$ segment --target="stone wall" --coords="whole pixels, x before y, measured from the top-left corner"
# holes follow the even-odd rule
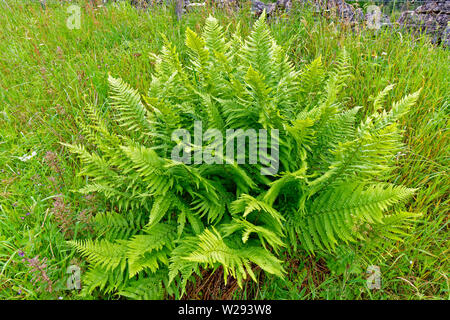
[[[397,22],[404,27],[417,32],[425,32],[431,36],[433,43],[443,43],[445,46],[450,47],[450,28],[449,24],[450,10],[450,0],[441,1],[427,0],[425,3],[413,11],[407,11],[403,12]]]

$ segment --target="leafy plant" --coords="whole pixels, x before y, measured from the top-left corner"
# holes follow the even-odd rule
[[[207,18],[202,36],[187,28],[186,32],[187,62],[183,63],[174,46],[166,40],[160,56],[154,56],[156,69],[147,95],[143,97],[120,79],[109,77],[111,96],[109,116],[92,106],[86,106],[87,119],[79,122],[88,142],[84,145],[65,145],[78,156],[83,164],[80,174],[89,178],[81,193],[102,192],[112,209],[96,217],[98,239],[70,242],[92,265],[84,279],[84,290],[90,293],[96,289],[133,298],[162,298],[165,293],[179,297],[184,294],[187,282],[202,268],[223,268],[225,282],[230,274],[241,284],[248,276],[256,281],[252,266],[257,265],[266,272],[282,277],[285,271],[278,254],[285,249],[294,252],[300,247],[312,254],[318,250],[334,251],[342,243],[362,241],[372,235],[395,238],[404,234],[415,214],[400,210],[397,206],[413,195],[414,190],[384,182],[394,166],[395,156],[402,146],[398,121],[418,99],[419,92],[406,96],[386,111],[382,107],[388,88],[374,100],[374,113],[357,125],[358,108],[346,109],[345,86],[351,75],[350,60],[345,50],[341,51],[332,70],[327,73],[319,57],[300,72],[292,65],[282,47],[275,43],[262,16],[255,23],[249,38],[242,39],[238,28],[232,36],[212,17]],[[185,146],[171,136],[175,129],[184,129],[193,134],[195,121],[200,121],[204,129],[215,129],[224,134],[230,129],[236,129],[234,136],[225,140],[227,147],[237,138],[245,139],[245,129],[279,131],[279,174],[268,175],[264,163],[238,164],[236,160],[227,158],[221,163],[184,163],[171,158],[171,152],[178,146],[208,155],[217,149],[217,141],[206,139],[202,148],[197,142]],[[272,138],[269,146],[276,147]]]

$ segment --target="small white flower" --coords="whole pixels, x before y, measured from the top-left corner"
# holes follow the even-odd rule
[[[20,160],[24,162],[28,161],[29,160],[38,154],[34,151],[29,155],[26,154],[20,157],[18,157],[19,159]]]

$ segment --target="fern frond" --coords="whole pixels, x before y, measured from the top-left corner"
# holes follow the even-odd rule
[[[258,200],[251,196],[247,194],[242,194],[239,199],[238,199],[231,204],[230,209],[231,213],[236,214],[242,213],[242,217],[244,218],[251,214],[255,212],[257,213],[257,217],[266,223],[270,225],[280,234],[282,234],[282,230],[283,222],[285,219],[282,215],[269,204],[265,202]]]
[[[339,52],[335,65],[334,69],[331,73],[326,83],[325,94],[323,104],[329,106],[337,102],[340,94],[347,85],[348,80],[351,78],[351,60],[345,48]]]
[[[153,276],[128,282],[127,286],[123,287],[117,294],[117,295],[125,297],[129,299],[136,300],[162,300],[164,297],[164,289],[161,276],[157,277],[152,275]]]
[[[127,249],[125,245],[121,242],[117,242],[113,243],[106,240],[101,240],[93,241],[90,239],[85,240],[77,240],[69,241],[68,243],[84,256],[95,266],[103,268],[107,270],[113,270],[117,268],[124,272],[126,265],[126,253]]]
[[[126,284],[128,280],[128,277],[125,277],[123,272],[117,269],[115,270],[111,270],[96,266],[91,266],[88,271],[83,274],[83,282],[82,295],[91,295],[93,291],[97,289],[107,294],[114,292]]]
[[[96,214],[93,220],[94,229],[99,237],[103,237],[110,241],[117,239],[127,239],[131,236],[141,231],[145,224],[146,224],[145,219],[146,219],[144,214],[136,212],[131,213],[131,212],[121,214],[113,211],[109,211],[102,213]]]
[[[394,88],[394,85],[392,84],[390,85],[389,85],[380,92],[378,94],[374,99],[373,106],[373,110],[376,111],[380,111],[383,109],[383,105],[389,92]]]
[[[400,100],[394,103],[390,111],[388,112],[384,111],[380,114],[374,116],[375,127],[380,128],[388,126],[394,123],[406,114],[407,114],[410,108],[417,103],[417,101],[420,95],[421,89],[411,94],[404,97]]]
[[[253,69],[261,74],[265,79],[269,81],[271,76],[271,64],[272,42],[272,37],[265,21],[266,17],[263,13],[255,23],[251,32],[242,49],[242,57]]]
[[[233,218],[231,223],[223,225],[221,229],[225,237],[230,235],[238,231],[242,231],[242,242],[245,243],[248,241],[250,236],[254,233],[259,239],[262,243],[263,247],[267,249],[266,243],[277,252],[280,247],[284,247],[285,243],[281,239],[279,235],[272,231],[271,232],[272,226],[268,225],[256,225],[244,219],[240,218]]]
[[[374,233],[379,235],[386,239],[391,239],[395,241],[404,241],[404,239],[408,234],[408,230],[412,228],[413,225],[421,215],[420,213],[409,212],[405,211],[400,211],[391,214],[385,215],[382,220],[382,224],[375,224],[373,227]]]
[[[206,47],[206,43],[204,39],[198,35],[188,27],[186,30],[186,38],[185,45],[190,49],[189,54],[191,63],[195,72],[197,72],[199,77],[201,77],[200,81],[207,81],[207,77],[208,73],[207,71],[209,64],[209,51]]]
[[[206,46],[210,52],[221,53],[225,53],[227,48],[224,35],[223,27],[219,23],[217,19],[211,16],[209,16],[205,21],[203,32],[203,37],[205,40]]]
[[[296,111],[301,111],[305,108],[309,109],[315,105],[318,101],[323,89],[324,80],[325,80],[326,71],[323,65],[321,56],[319,56],[304,67],[298,78],[299,86],[299,102],[298,106],[300,109]]]
[[[129,132],[138,133],[138,137],[142,139],[146,139],[152,135],[153,130],[150,119],[151,119],[148,111],[141,101],[140,96],[137,90],[133,89],[119,78],[115,78],[109,75],[108,80],[110,87],[111,106],[117,111],[117,120],[121,126]]]
[[[402,186],[384,185],[375,185],[366,187],[362,185],[352,186],[346,184],[324,192],[308,205],[304,213],[299,213],[299,237],[304,241],[304,245],[307,250],[313,251],[317,248],[324,249],[333,249],[339,239],[346,242],[355,240],[362,237],[360,230],[361,226],[366,222],[372,224],[376,223],[383,224],[383,212],[393,205],[406,200],[412,196],[415,190],[406,188]]]
[[[212,231],[207,229],[200,235],[196,238],[197,246],[186,255],[180,258],[187,261],[192,262],[209,265],[220,264],[224,270],[224,282],[230,274],[237,279],[239,285],[242,286],[242,280],[247,279],[247,273],[254,276],[249,262],[254,261],[265,262],[260,266],[267,272],[276,274],[281,276],[283,272],[280,261],[274,258],[265,250],[261,250],[251,247],[244,249],[232,249],[225,243],[221,235],[213,228]],[[249,256],[250,252],[254,256]]]

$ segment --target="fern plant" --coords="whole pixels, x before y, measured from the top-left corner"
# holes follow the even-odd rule
[[[400,204],[412,196],[415,190],[385,182],[393,167],[395,156],[402,146],[398,121],[418,99],[419,91],[407,96],[386,110],[382,107],[390,86],[376,97],[372,115],[357,123],[359,108],[346,108],[345,86],[351,76],[350,59],[344,49],[340,52],[332,69],[327,72],[319,57],[299,72],[289,60],[285,51],[272,39],[263,14],[245,40],[238,29],[230,36],[213,16],[207,19],[201,36],[188,28],[186,34],[187,60],[183,62],[175,47],[167,39],[160,55],[154,55],[155,71],[147,94],[143,96],[120,79],[109,77],[111,93],[108,115],[93,106],[87,106],[80,124],[87,141],[86,145],[66,145],[70,150],[78,155],[83,165],[80,174],[89,178],[82,193],[102,193],[112,210],[96,216],[97,238],[70,242],[91,264],[83,280],[86,293],[98,290],[131,298],[161,298],[166,294],[182,297],[187,283],[202,268],[224,268],[224,282],[231,274],[240,285],[247,276],[255,280],[254,265],[259,266],[263,271],[282,277],[284,273],[280,252],[286,250],[294,253],[299,247],[312,254],[320,250],[334,251],[342,243],[362,241],[372,234],[397,239],[405,233],[415,215],[401,210]],[[234,160],[211,164],[192,161],[188,164],[171,158],[171,152],[180,142],[172,139],[173,130],[183,128],[194,134],[196,121],[201,121],[204,130],[215,129],[222,133],[236,128],[234,138],[244,137],[246,129],[279,130],[279,169],[277,174],[262,175],[263,163],[239,164]],[[195,142],[187,146],[196,152],[205,152],[215,144],[209,139],[203,148]],[[225,146],[233,142],[228,138]]]

